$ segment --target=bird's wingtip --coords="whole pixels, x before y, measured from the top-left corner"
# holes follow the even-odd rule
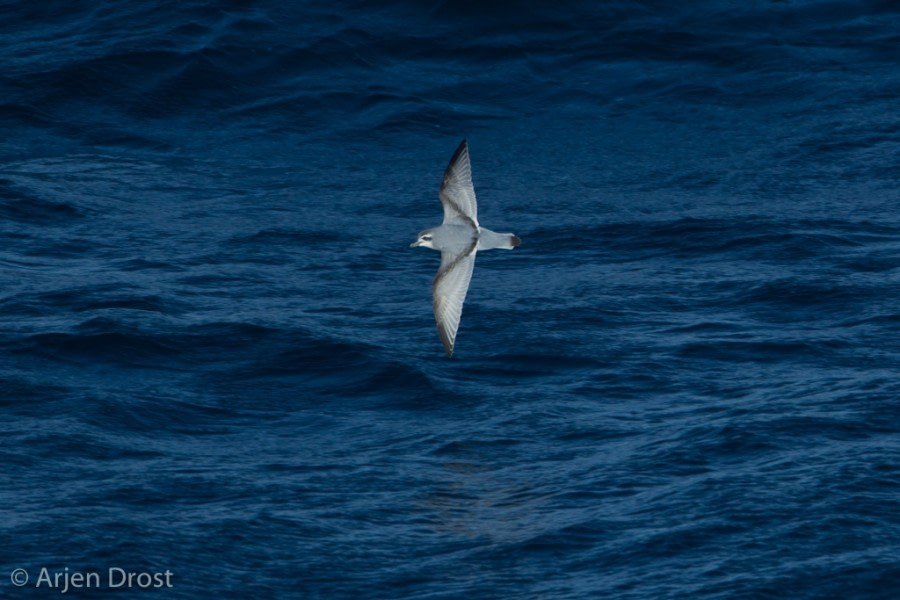
[[[454,165],[462,154],[467,151],[467,138],[464,137],[458,146],[453,155],[449,163],[448,168],[449,170]]]

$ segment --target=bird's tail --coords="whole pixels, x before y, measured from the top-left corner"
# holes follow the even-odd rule
[[[488,250],[497,248],[504,249],[511,249],[521,245],[521,239],[511,233],[498,233],[480,227],[479,233],[478,250]]]
[[[516,247],[521,244],[521,239],[515,235],[511,233],[505,234],[500,234],[506,237],[505,244],[501,247],[504,249],[511,249]]]

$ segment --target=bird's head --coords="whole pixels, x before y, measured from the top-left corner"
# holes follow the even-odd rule
[[[433,249],[433,229],[429,229],[419,233],[416,241],[411,244],[410,243],[410,247],[416,247],[421,246]]]

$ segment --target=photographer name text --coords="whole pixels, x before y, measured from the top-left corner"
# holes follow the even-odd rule
[[[110,567],[105,572],[99,571],[73,571],[66,567],[61,570],[51,570],[43,566],[33,581],[33,587],[38,588],[55,589],[60,593],[65,594],[72,590],[91,589],[156,589],[173,587],[173,573],[168,569],[162,572],[144,571],[132,571],[117,567]],[[11,576],[12,583],[19,588],[28,584],[30,578],[28,572],[23,569],[16,569]]]

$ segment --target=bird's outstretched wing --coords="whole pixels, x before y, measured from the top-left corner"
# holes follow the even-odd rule
[[[471,169],[467,143],[467,139],[463,139],[454,154],[444,174],[439,194],[444,210],[444,218],[443,223],[461,219],[468,222],[477,229],[478,225],[476,198],[471,176]]]
[[[452,356],[456,336],[461,317],[462,309],[473,271],[476,253],[477,241],[475,241],[460,254],[443,251],[441,266],[433,282],[433,305],[438,332],[448,355]]]

